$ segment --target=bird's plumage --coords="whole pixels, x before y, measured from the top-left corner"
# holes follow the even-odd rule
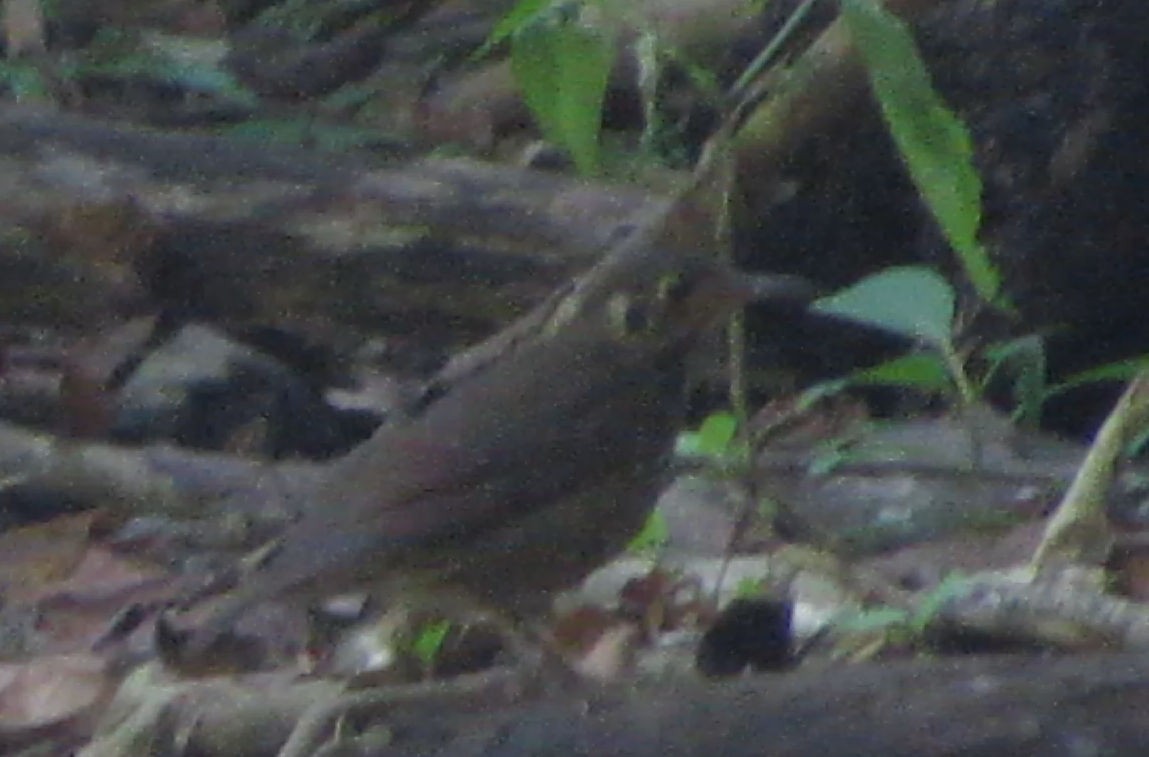
[[[685,361],[698,335],[746,299],[736,274],[721,263],[688,254],[664,255],[639,241],[591,272],[554,303],[534,331],[456,381],[417,415],[384,427],[349,455],[330,464],[322,483],[267,563],[249,574],[215,617],[214,624],[227,623],[251,603],[281,595],[318,596],[419,576],[458,585],[487,600],[518,611],[538,603],[551,590],[573,584],[622,547],[645,521],[657,493],[663,461],[672,446],[684,406]]]

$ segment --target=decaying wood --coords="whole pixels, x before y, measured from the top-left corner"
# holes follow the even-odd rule
[[[9,106],[0,118],[0,225],[23,232],[0,245],[0,264],[23,282],[20,290],[9,293],[8,311],[29,313],[33,320],[92,325],[92,314],[83,304],[102,299],[99,290],[141,275],[152,295],[202,315],[280,325],[341,326],[395,335],[440,326],[465,340],[487,334],[539,300],[556,284],[589,265],[645,212],[661,204],[638,191],[603,187],[541,173],[460,161],[423,161],[400,168],[364,166],[363,159],[270,148],[207,136],[165,134],[89,121],[81,117]]]
[[[687,681],[671,684],[583,691],[510,706],[501,697],[484,713],[451,716],[441,697],[428,698],[435,706],[422,706],[382,692],[369,718],[365,693],[344,695],[356,703],[356,716],[339,723],[338,744],[325,745],[342,753],[385,755],[564,755],[678,755],[709,754],[786,757],[815,754],[854,755],[1073,755],[1077,754],[1140,755],[1149,741],[1149,726],[1142,714],[1149,705],[1149,662],[1142,654],[1098,654],[1062,658],[1010,656],[873,664],[755,677],[724,685]],[[245,729],[219,724],[219,719],[247,711],[238,698],[234,707],[227,707],[226,685],[216,685],[211,696],[165,696],[163,712],[154,712],[149,725],[172,732],[171,723],[197,723],[197,712],[210,717],[222,730],[195,728],[182,731],[194,752],[221,743],[209,733],[241,734]],[[261,729],[246,752],[234,740],[227,744],[229,753],[272,754],[268,742],[286,740],[290,716],[279,706],[276,717],[260,721],[275,727]],[[274,700],[295,702],[297,716],[307,707],[301,697],[290,697],[281,688]],[[149,719],[135,719],[134,728],[148,727]],[[334,701],[338,693],[327,690],[321,698]]]
[[[291,515],[279,500],[296,497],[313,477],[317,466],[304,463],[278,463],[273,466],[233,455],[201,452],[160,445],[130,447],[58,438],[0,423],[0,492],[7,503],[11,498],[61,500],[82,508],[100,506],[123,517],[160,515],[181,520],[220,517],[237,512],[256,521],[283,519]]]
[[[436,752],[428,749],[392,750],[391,754],[457,754],[457,744],[471,745],[473,754],[492,755],[664,754],[785,755],[909,755],[932,754],[993,755],[1068,755],[1083,747],[1107,754],[1140,754],[1149,735],[1139,713],[1149,699],[1145,660],[1132,656],[1097,657],[1057,660],[1037,658],[968,659],[927,663],[888,664],[750,680],[728,687],[690,687],[648,695],[540,706],[520,715],[515,723],[489,724],[484,743],[469,733]]]
[[[79,116],[9,106],[0,117],[0,225],[21,232],[0,238],[0,270],[23,282],[18,290],[0,293],[6,308],[36,323],[64,323],[87,329],[143,289],[151,299],[191,315],[281,327],[354,344],[357,336],[405,337],[413,333],[448,350],[491,333],[538,302],[556,284],[590,265],[603,250],[663,203],[639,191],[614,188],[533,172],[458,161],[422,161],[402,168],[364,167],[362,159],[246,144],[217,137],[165,134],[93,122]],[[856,60],[837,23],[813,46],[773,103],[755,120],[772,128],[750,127],[742,152],[758,183],[773,181],[787,158],[825,119],[840,116],[865,87]],[[896,9],[910,15],[933,3],[904,1]]]
[[[26,313],[29,321],[63,323],[89,328],[107,305],[125,296],[119,287],[142,288],[165,305],[212,318],[294,328],[318,334],[405,336],[415,332],[451,348],[489,334],[539,301],[556,284],[590,265],[604,249],[662,203],[641,193],[532,172],[459,161],[423,161],[401,168],[364,168],[362,159],[246,144],[217,137],[165,134],[93,122],[78,116],[9,106],[0,117],[0,225],[22,232],[0,240],[0,266],[23,283],[18,291],[0,293],[9,311]],[[820,122],[845,112],[841,105],[866,91],[855,59],[836,24],[795,68],[808,73],[783,87],[781,96],[755,121],[771,123],[771,129],[750,128],[743,153],[758,182],[772,182],[779,167]],[[906,1],[896,8],[910,14],[932,4]]]

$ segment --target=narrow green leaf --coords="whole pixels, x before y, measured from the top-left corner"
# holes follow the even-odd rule
[[[256,95],[241,84],[227,71],[208,65],[172,61],[167,65],[157,68],[153,71],[167,81],[188,89],[205,93],[230,100],[239,104],[254,107],[259,101]]]
[[[1145,428],[1139,433],[1135,434],[1130,442],[1126,445],[1124,454],[1127,459],[1139,458],[1149,444],[1149,428]]]
[[[879,607],[874,609],[862,610],[847,614],[835,619],[834,626],[845,632],[861,634],[884,630],[895,626],[907,624],[912,619],[907,611],[891,607]]]
[[[1013,381],[1014,419],[1018,423],[1036,427],[1041,418],[1042,407],[1048,395],[1047,378],[1047,364],[1044,340],[1040,335],[1028,335],[999,344],[990,345],[983,352],[989,364],[980,383],[982,392],[1004,371]]]
[[[954,390],[954,383],[944,359],[936,353],[917,353],[907,355],[858,371],[850,376],[851,383],[858,385],[871,385],[894,386],[916,389],[932,393],[947,394]]]
[[[1117,361],[1093,368],[1074,374],[1053,386],[1046,393],[1046,399],[1053,397],[1084,385],[1101,382],[1112,381],[1126,382],[1131,380],[1149,367],[1149,355],[1142,355],[1137,357]]]
[[[427,668],[432,667],[440,653],[443,644],[452,626],[451,622],[447,620],[440,620],[429,624],[421,629],[413,641],[411,646],[412,654]]]
[[[890,268],[868,277],[848,288],[816,302],[813,307],[816,311],[842,317],[924,341],[941,350],[946,350],[950,344],[955,305],[954,292],[946,280],[930,268],[916,266]]]
[[[849,453],[838,444],[829,444],[822,448],[819,448],[811,458],[806,470],[811,477],[820,477],[828,475],[849,459]]]
[[[819,402],[826,398],[837,396],[850,387],[850,380],[843,378],[825,380],[814,384],[802,391],[798,398],[795,408],[797,412],[808,412]]]
[[[910,623],[912,630],[918,634],[924,633],[930,624],[936,620],[940,612],[949,604],[963,597],[969,593],[971,585],[969,579],[959,572],[955,571],[950,573],[933,589],[928,592],[922,597],[914,611]]]
[[[219,133],[232,137],[271,143],[300,145],[307,139],[311,132],[311,124],[298,120],[254,119],[221,129]]]
[[[977,238],[981,217],[981,181],[973,165],[972,141],[964,125],[948,108],[933,88],[928,72],[919,55],[912,35],[904,24],[875,0],[840,0],[842,17],[866,66],[873,90],[895,141],[907,165],[912,178],[951,245],[959,255],[967,275],[981,297],[988,302],[999,302],[1000,274]]]

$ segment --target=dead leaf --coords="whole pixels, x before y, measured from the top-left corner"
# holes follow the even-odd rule
[[[104,660],[90,654],[71,654],[36,658],[24,664],[0,665],[0,733],[7,744],[23,737],[35,737],[51,726],[58,738],[61,730],[70,730],[75,737],[78,731],[89,732],[95,717],[115,688],[115,681],[109,676]]]
[[[80,563],[88,545],[93,516],[90,512],[77,515],[59,517],[50,521],[13,529],[0,533],[0,590],[7,602],[22,602],[39,593],[45,585],[61,580],[70,575]]]
[[[38,615],[36,626],[37,648],[59,650],[86,648],[103,638],[117,617],[130,608],[142,608],[147,614],[187,589],[178,578],[166,575],[158,569],[143,567],[101,546],[94,546],[86,551],[82,560],[67,579],[45,587],[33,597]],[[145,633],[150,635],[150,624],[141,624]]]

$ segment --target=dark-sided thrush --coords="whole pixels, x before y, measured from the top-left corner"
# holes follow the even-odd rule
[[[573,585],[625,546],[651,511],[685,406],[687,359],[701,336],[756,294],[747,279],[720,261],[677,245],[661,246],[662,233],[641,231],[559,294],[532,320],[532,327],[451,385],[416,415],[385,426],[349,455],[332,463],[300,518],[286,530],[279,548],[261,567],[251,570],[202,630],[219,632],[254,602],[289,595],[315,597],[371,588],[383,591],[423,580],[461,588],[479,600],[518,614],[540,609],[551,591]],[[760,280],[758,296],[790,295],[790,283]]]

